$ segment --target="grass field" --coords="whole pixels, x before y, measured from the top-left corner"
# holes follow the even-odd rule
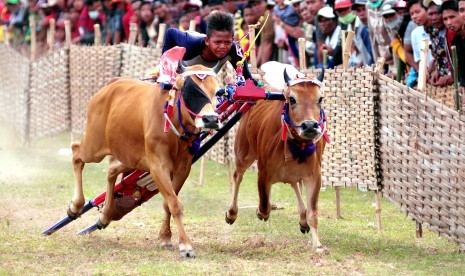
[[[85,236],[76,236],[75,233],[94,222],[98,217],[98,210],[92,210],[79,219],[49,237],[41,237],[40,232],[64,216],[73,191],[73,173],[69,155],[59,149],[70,147],[69,135],[63,135],[24,146],[14,136],[11,130],[0,127],[0,240],[0,275],[58,274],[87,275],[91,274],[132,275],[306,275],[465,275],[465,255],[459,253],[456,245],[426,230],[422,240],[415,239],[415,223],[398,211],[397,207],[386,200],[382,200],[383,232],[378,232],[376,225],[373,193],[344,189],[341,193],[343,219],[336,219],[334,199],[335,195],[333,189],[322,189],[320,196],[320,240],[329,250],[329,254],[321,256],[310,255],[309,234],[303,235],[299,229],[296,198],[291,188],[283,184],[276,184],[272,191],[272,201],[285,209],[273,211],[268,222],[259,221],[255,215],[258,199],[255,173],[251,172],[245,176],[239,198],[240,209],[238,218],[234,225],[227,225],[224,220],[224,215],[230,200],[227,167],[206,161],[206,177],[204,186],[198,185],[199,165],[195,164],[188,180],[181,191],[180,198],[184,205],[184,221],[188,234],[194,243],[197,259],[180,259],[178,252],[162,250],[158,245],[158,232],[163,216],[161,195],[158,195],[126,216],[120,221],[114,222],[104,230]],[[99,164],[88,164],[84,172],[84,185],[87,200],[105,190],[106,161]],[[177,245],[177,229],[173,228],[173,242]]]

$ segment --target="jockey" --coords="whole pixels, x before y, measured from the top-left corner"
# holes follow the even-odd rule
[[[188,66],[199,64],[212,68],[219,62],[219,69],[229,60],[235,69],[237,69],[237,63],[243,59],[243,52],[239,44],[233,41],[233,34],[234,20],[231,14],[218,11],[211,14],[207,19],[207,30],[206,35],[194,32],[183,32],[173,28],[169,28],[166,33],[162,51],[164,53],[175,46],[184,47],[186,51],[183,57],[184,62]],[[246,61],[244,61],[242,70],[244,79],[250,79],[256,84],[250,72]]]

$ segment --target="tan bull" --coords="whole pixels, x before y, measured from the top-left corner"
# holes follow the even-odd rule
[[[75,187],[73,198],[68,211],[68,216],[78,216],[83,209],[84,199],[82,184],[82,172],[85,163],[100,162],[108,155],[112,155],[119,161],[109,167],[107,179],[108,183],[105,204],[98,222],[99,228],[105,228],[117,215],[113,193],[116,179],[120,173],[136,169],[150,173],[164,199],[165,216],[159,235],[162,247],[172,249],[171,237],[170,216],[174,218],[179,234],[179,249],[182,257],[195,257],[192,244],[184,228],[182,218],[183,206],[177,196],[190,172],[193,156],[188,150],[194,140],[198,139],[200,130],[218,128],[218,118],[212,103],[219,88],[216,78],[217,67],[212,69],[199,65],[187,67],[180,65],[178,71],[181,75],[177,79],[174,86],[177,91],[176,95],[184,100],[180,102],[180,117],[176,105],[171,119],[173,131],[164,132],[164,107],[169,93],[158,86],[131,79],[121,79],[113,80],[92,97],[88,106],[86,132],[81,143],[72,144]]]
[[[271,210],[270,198],[271,184],[278,182],[289,183],[294,189],[299,203],[300,223],[301,232],[305,233],[311,230],[312,236],[312,252],[324,250],[318,236],[318,198],[321,185],[321,170],[322,156],[326,143],[325,139],[321,139],[325,132],[324,113],[320,105],[323,97],[320,88],[324,72],[319,75],[317,79],[298,79],[291,81],[284,70],[285,81],[288,85],[284,92],[288,108],[288,111],[281,101],[261,101],[249,111],[241,121],[237,133],[234,147],[236,168],[234,174],[235,187],[232,201],[226,215],[226,221],[231,224],[236,220],[238,211],[237,203],[239,187],[245,171],[256,159],[258,163],[258,180],[259,206],[257,210],[257,217],[267,221]],[[302,181],[306,188],[307,205],[303,201],[298,183]]]

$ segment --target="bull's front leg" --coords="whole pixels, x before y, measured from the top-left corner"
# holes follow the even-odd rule
[[[302,197],[302,193],[300,187],[300,182],[296,183],[292,183],[290,184],[294,191],[295,192],[298,203],[299,212],[300,216],[299,223],[300,227],[300,231],[304,234],[309,232],[310,228],[307,222],[306,210],[307,210],[304,202]]]
[[[228,209],[228,211],[226,211],[225,217],[225,221],[229,224],[233,224],[237,218],[238,210],[238,196],[240,185],[242,181],[244,172],[243,171],[239,171],[237,167],[234,173],[234,179],[233,196],[232,200]]]
[[[165,202],[168,207],[168,212],[165,217],[165,223],[167,215],[170,213],[176,223],[179,235],[179,250],[181,257],[186,257],[195,258],[195,253],[193,249],[192,244],[189,238],[186,233],[183,223],[182,219],[183,215],[183,206],[176,194],[173,188],[172,183],[170,177],[170,169],[161,167],[159,162],[157,161],[152,163],[150,172],[154,180],[157,185],[159,190],[163,197]],[[163,224],[162,229],[167,224]],[[167,226],[169,227],[169,223]]]
[[[74,172],[75,186],[73,195],[72,200],[67,212],[70,218],[75,219],[81,214],[84,204],[85,199],[83,193],[82,174],[85,164],[81,158],[80,153],[80,143],[73,143],[71,147],[73,154],[72,160]]]
[[[316,253],[320,254],[325,252],[326,250],[322,245],[319,239],[318,230],[318,205],[319,195],[321,184],[321,169],[319,172],[315,172],[309,182],[305,182],[306,186],[307,194],[307,209],[306,218],[307,222],[310,227],[310,229],[312,236],[312,253]]]
[[[264,172],[259,170],[258,177],[258,184],[259,202],[259,206],[257,210],[257,217],[261,220],[267,221],[269,217],[269,215],[271,211],[270,194],[271,190],[271,183],[269,182],[267,173]]]

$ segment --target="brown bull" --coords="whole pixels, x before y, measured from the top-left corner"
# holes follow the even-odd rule
[[[69,216],[78,216],[83,209],[84,199],[82,184],[82,172],[85,163],[99,163],[108,155],[113,155],[119,162],[110,165],[107,177],[108,183],[105,204],[98,222],[99,228],[105,228],[117,215],[113,193],[116,179],[120,173],[136,169],[150,173],[164,199],[164,209],[166,214],[159,235],[162,247],[172,249],[171,237],[170,216],[174,218],[179,234],[179,249],[182,257],[196,257],[192,245],[185,231],[182,220],[183,206],[177,196],[190,172],[193,156],[189,152],[201,129],[211,129],[218,128],[218,118],[212,102],[219,87],[216,78],[217,67],[212,69],[197,65],[186,68],[180,64],[178,72],[183,74],[176,80],[175,87],[177,97],[184,100],[179,102],[180,110],[175,106],[171,120],[173,131],[164,132],[164,107],[169,93],[158,86],[131,79],[121,79],[113,80],[92,97],[88,106],[86,132],[81,143],[72,144],[75,178],[75,188],[73,198],[68,211]]]
[[[312,236],[312,252],[324,250],[318,238],[318,198],[321,185],[321,170],[322,156],[326,141],[322,137],[325,132],[324,113],[320,106],[322,99],[320,87],[325,72],[319,75],[317,80],[313,79],[303,79],[291,81],[284,70],[285,81],[289,85],[285,91],[286,104],[283,109],[283,102],[277,101],[261,101],[241,120],[235,140],[235,156],[236,168],[234,174],[235,187],[232,201],[226,215],[226,221],[231,224],[236,220],[238,211],[237,203],[239,187],[245,171],[256,159],[258,163],[258,180],[259,206],[257,210],[257,217],[267,221],[271,210],[270,198],[271,184],[278,182],[288,183],[293,187],[299,203],[300,223],[301,232],[305,233],[311,230]],[[307,209],[303,201],[298,183],[302,181],[306,188]]]

